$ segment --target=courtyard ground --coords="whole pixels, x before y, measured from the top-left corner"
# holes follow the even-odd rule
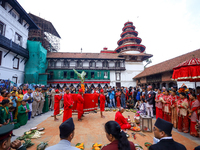
[[[106,137],[104,129],[104,125],[107,121],[114,120],[115,114],[115,112],[104,112],[105,118],[100,118],[100,116],[99,112],[97,113],[92,113],[86,114],[83,121],[81,122],[77,121],[77,115],[73,115],[73,117],[75,125],[75,135],[72,141],[72,143],[73,147],[76,143],[82,143],[82,141],[85,145],[85,150],[91,150],[91,148],[92,144],[98,142],[96,143],[102,144],[104,145],[109,143],[109,142]],[[60,141],[59,134],[59,126],[62,122],[62,116],[63,115],[59,116],[58,115],[59,121],[53,121],[53,117],[49,117],[52,113],[53,112],[49,112],[33,119],[26,125],[16,130],[13,131],[16,136],[12,138],[12,141],[17,137],[21,135],[26,131],[27,131],[32,127],[36,126],[39,128],[43,127],[46,129],[44,130],[45,134],[40,138],[36,139],[32,139],[32,142],[36,144],[35,145],[27,149],[30,150],[36,150],[37,145],[41,142],[45,142],[48,141],[49,145],[47,146],[51,146],[56,144]],[[180,133],[175,130],[173,130],[172,135],[173,139],[178,142],[181,143],[186,146],[187,150],[193,150],[196,146],[200,145],[200,139],[192,137],[188,134]],[[144,150],[148,150],[147,149],[144,145],[145,142],[148,142],[153,143],[153,136],[154,138],[153,132],[140,132],[146,135],[144,137],[138,134],[136,134],[136,139],[134,139],[131,135],[132,131],[129,130],[128,133],[130,136],[129,140],[133,142],[134,143],[141,145],[144,149]],[[126,118],[128,115],[132,118],[134,117],[134,113],[130,112],[124,112],[123,114]],[[153,125],[155,121],[156,120],[153,120]]]

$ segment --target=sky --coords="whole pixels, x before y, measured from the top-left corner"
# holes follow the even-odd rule
[[[88,52],[99,53],[105,46],[110,50],[114,50],[118,47],[117,42],[121,37],[122,29],[127,21],[132,21],[138,32],[138,36],[142,39],[142,44],[146,46],[146,53],[153,54],[152,62],[149,66],[153,65],[178,56],[195,50],[200,48],[200,0],[55,0],[17,0],[26,11],[49,21],[52,23],[61,37],[60,44],[60,52],[80,52],[82,47],[82,52]]]

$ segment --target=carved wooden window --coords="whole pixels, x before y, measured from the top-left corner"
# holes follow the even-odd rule
[[[120,62],[116,62],[115,65],[115,67],[120,67]]]
[[[0,21],[0,33],[1,35],[5,35],[5,27],[6,27],[4,23]]]
[[[77,67],[82,67],[83,65],[84,64],[80,61],[77,61]]]
[[[90,63],[90,67],[95,67],[96,65],[95,61],[91,61]]]
[[[17,33],[15,33],[15,43],[21,46],[22,46],[22,36]]]

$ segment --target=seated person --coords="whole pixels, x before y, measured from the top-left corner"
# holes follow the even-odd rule
[[[26,150],[26,146],[25,148],[22,143],[21,144],[20,140],[16,140],[11,143],[11,137],[14,126],[10,124],[6,125],[5,125],[1,127],[0,128],[0,149],[3,150],[7,150],[11,148],[13,149],[20,150]]]
[[[132,96],[130,96],[126,103],[128,109],[133,109],[134,105],[134,100],[130,97]]]
[[[103,147],[102,150],[135,150],[135,147],[133,142],[128,141],[128,140],[125,133],[122,131],[121,130],[120,126],[117,122],[113,121],[108,121],[105,125],[105,130],[107,139],[111,142],[111,143]]]
[[[116,112],[115,119],[116,122],[120,125],[121,129],[124,129],[122,130],[126,129],[130,129],[131,127],[131,125],[127,122],[126,118],[121,114],[124,112],[124,108],[120,107],[118,112]]]
[[[9,124],[14,124],[14,129],[16,129],[20,127],[20,125],[21,124],[17,123],[17,119],[14,119],[14,114],[13,113],[15,109],[15,108],[16,107],[12,106],[10,107],[9,108],[9,120],[10,120]]]
[[[26,100],[22,100],[21,103],[21,104],[18,108],[18,112],[17,121],[20,125],[21,126],[25,125],[27,123],[28,119],[28,113],[30,109],[29,110],[29,106],[27,102],[26,104]]]
[[[68,150],[66,149],[75,150],[79,150],[78,148],[71,146],[71,142],[74,136],[74,134],[75,126],[72,118],[70,118],[64,122],[59,126],[60,134],[60,142],[58,144],[51,146],[45,149],[48,150]]]
[[[2,107],[1,105],[0,108],[0,124],[7,125],[9,122],[9,117],[8,110],[9,100],[5,99],[1,102]]]
[[[139,110],[140,103],[140,99],[139,101],[138,99],[134,107],[134,108]]]
[[[139,109],[141,113],[141,114],[146,115],[146,106],[143,100],[141,100],[139,107]]]

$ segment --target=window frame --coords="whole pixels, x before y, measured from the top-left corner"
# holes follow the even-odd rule
[[[17,81],[15,83],[17,84],[18,77],[14,76],[12,76],[12,80],[13,82],[13,78]]]
[[[0,33],[1,35],[5,36],[6,26],[6,24],[1,21],[0,22],[1,25],[2,23],[3,27],[2,33]]]
[[[15,58],[13,61],[13,69],[19,69],[19,59],[20,58],[16,57]],[[14,67],[14,62],[16,58],[18,60],[17,65],[17,67]]]
[[[116,73],[116,81],[121,81],[121,73],[117,72]],[[119,73],[119,80],[117,77]]]
[[[20,37],[20,43],[19,45],[22,46],[23,45],[23,41],[22,43],[23,39],[22,36],[16,32],[15,33],[15,42],[17,45],[18,43],[16,43],[18,40],[19,42],[19,40],[16,39],[16,34],[18,37],[19,38]]]

